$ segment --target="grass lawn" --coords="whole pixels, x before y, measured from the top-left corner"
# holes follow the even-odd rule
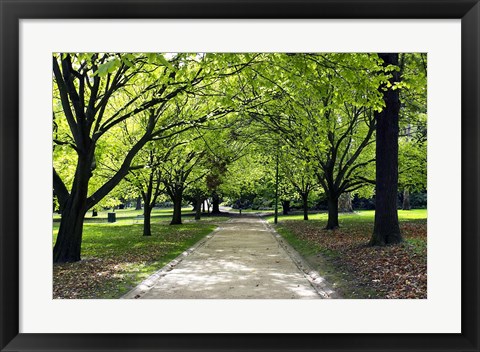
[[[362,211],[351,214],[340,214],[340,228],[333,231],[324,230],[327,220],[327,213],[310,214],[309,221],[303,221],[303,214],[279,215],[279,221],[276,230],[322,275],[333,284],[342,296],[346,298],[427,298],[427,212],[425,208],[398,212],[401,230],[405,241],[400,245],[381,247],[368,247],[367,244],[373,231],[374,211]],[[273,224],[273,217],[268,215],[267,220]]]
[[[137,224],[143,222],[143,210],[134,210],[134,208],[127,209],[119,209],[115,210],[117,223],[126,224]],[[157,220],[162,221],[170,221],[172,217],[172,208],[153,208],[151,217],[153,221]],[[108,214],[112,210],[104,210],[102,211],[98,211],[98,215],[92,218],[92,211],[87,212],[85,219],[85,223],[107,223]],[[184,207],[182,210],[182,221],[185,222],[194,221],[195,212],[194,214],[191,207]],[[217,216],[213,217],[208,214],[202,214],[202,221],[207,221],[211,220],[218,221],[219,217]],[[54,223],[56,222],[60,222],[61,216],[60,214],[54,213],[53,218]]]
[[[219,223],[228,219],[227,217],[204,217],[199,221],[190,220],[185,216],[183,225],[170,226],[171,209],[155,209],[155,215],[152,219],[152,236],[148,237],[142,236],[143,226],[143,219],[137,218],[141,211],[129,210],[116,210],[118,222],[114,223],[106,223],[107,212],[99,213],[98,217],[85,220],[82,245],[82,258],[81,262],[53,265],[53,298],[118,298],[154,272],[162,267],[215,229]],[[53,227],[53,244],[58,232],[59,222],[54,220]]]

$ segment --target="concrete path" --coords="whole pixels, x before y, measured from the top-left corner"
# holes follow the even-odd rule
[[[278,235],[259,217],[243,215],[232,219],[225,223],[205,240],[176,260],[157,272],[122,298],[163,299],[227,299],[231,298],[244,299],[305,299],[334,298],[335,294],[318,274],[311,271],[293,249],[280,240]]]

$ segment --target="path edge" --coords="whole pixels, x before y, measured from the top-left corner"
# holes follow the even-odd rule
[[[278,243],[286,252],[298,268],[298,269],[302,271],[304,275],[314,289],[323,299],[341,299],[342,297],[339,293],[332,288],[331,284],[316,271],[312,267],[289,243],[277,232],[275,228],[268,223],[265,219],[259,216],[259,217],[266,228],[270,231],[272,235]]]
[[[165,276],[179,264],[188,256],[201,247],[215,235],[215,233],[223,228],[219,226],[208,234],[202,239],[176,257],[176,258],[169,262],[161,268],[145,279],[139,284],[123,295],[118,299],[138,299],[145,295],[148,291],[152,289],[156,282],[158,280]]]

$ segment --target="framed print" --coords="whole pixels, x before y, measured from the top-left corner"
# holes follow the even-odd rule
[[[478,351],[479,247],[478,241],[479,59],[479,1],[323,1],[147,1],[0,1],[2,18],[1,61],[1,283],[0,347],[2,351],[49,350],[235,350],[329,351],[334,350],[409,350]],[[162,178],[186,160],[197,166],[194,143],[216,143],[216,138],[197,130],[218,130],[214,122],[202,126],[206,119],[227,114],[228,107],[250,118],[249,126],[229,131],[229,141],[239,142],[242,128],[249,128],[260,140],[266,124],[284,132],[287,125],[277,117],[287,110],[293,115],[304,107],[308,72],[318,74],[308,84],[332,98],[321,102],[320,115],[336,104],[335,119],[327,124],[342,125],[352,114],[354,121],[339,140],[349,139],[348,148],[357,143],[352,126],[370,137],[377,126],[370,125],[379,115],[387,93],[397,90],[393,69],[385,63],[396,55],[383,53],[400,53],[420,67],[425,82],[417,88],[425,97],[421,114],[425,127],[415,131],[424,141],[422,172],[429,191],[428,218],[411,225],[414,232],[420,228],[425,234],[408,242],[413,254],[425,261],[423,272],[415,272],[414,284],[376,298],[364,293],[345,297],[361,299],[287,300],[285,295],[237,296],[238,300],[226,299],[235,285],[224,286],[223,295],[193,293],[176,281],[165,295],[151,294],[151,300],[140,300],[154,284],[151,277],[128,293],[107,286],[119,275],[120,262],[91,260],[87,266],[99,279],[90,284],[87,271],[68,272],[68,265],[81,259],[73,244],[59,245],[61,217],[54,218],[55,244],[52,271],[52,187],[55,194],[53,207],[62,208],[62,218],[68,218],[66,183],[81,184],[80,167],[69,169],[65,149],[54,147],[54,156],[62,154],[62,166],[52,155],[52,127],[55,146],[70,146],[77,152],[82,135],[80,98],[96,96],[99,87],[105,87],[105,95],[98,95],[97,112],[106,110],[109,95],[126,104],[98,127],[93,140],[109,134],[108,129],[139,113],[135,125],[124,124],[116,136],[98,145],[104,156],[85,159],[86,179],[116,158],[109,150],[121,150],[128,142],[141,149],[145,144],[136,127],[147,126],[149,141],[159,141],[145,158],[164,155]],[[119,169],[85,201],[87,209],[71,208],[72,219],[84,210],[104,210],[105,222],[123,217],[121,209],[108,211],[135,199],[134,195],[115,203],[98,203],[95,197],[114,190],[113,179],[151,172],[159,163],[145,161],[145,166],[125,150],[128,174]],[[302,74],[289,79],[275,72],[270,80],[257,71],[219,87],[220,78],[234,76],[243,60],[257,60],[279,68],[301,67]],[[304,93],[271,115],[249,103],[260,97],[259,90],[272,89],[276,103],[286,101],[294,86]],[[373,161],[379,166],[378,156],[355,160],[363,149],[350,155],[348,150],[341,152],[347,164],[358,165],[343,174],[368,181],[369,170],[361,168]],[[173,116],[158,130],[149,130],[152,121],[140,112],[174,99],[176,103],[164,109]],[[275,222],[278,210],[278,159],[289,159],[285,173],[302,168],[301,160],[278,155],[269,160],[276,185],[270,187],[275,197]],[[203,81],[202,94],[217,98],[218,89],[232,91],[229,101],[218,98],[213,107],[199,109],[192,91]],[[174,147],[189,145],[185,152],[173,160],[170,147],[159,146],[163,139],[182,134],[185,128],[199,132],[186,141],[178,140]],[[133,61],[142,63],[142,76],[131,85],[110,76],[121,65],[127,71]],[[203,168],[193,182],[204,177],[209,188],[218,181],[211,172],[226,166],[205,156]],[[150,229],[144,226],[148,212],[119,220],[114,234],[119,238],[123,220],[148,236]],[[211,79],[208,66],[199,66],[196,75],[184,67],[210,60],[231,70]],[[294,290],[302,299],[323,292],[323,298],[337,298],[330,286],[320,284],[315,291],[303,290],[300,281]],[[315,175],[326,193],[325,209],[339,208],[329,195],[338,191],[322,176]],[[377,57],[385,62],[384,91],[368,76],[379,67]],[[243,205],[255,203],[240,193],[228,203],[242,218]],[[357,95],[363,105],[328,90],[334,83]],[[155,77],[152,63],[173,74],[165,81]],[[164,180],[159,182],[170,197],[158,201],[175,204],[175,194]],[[155,277],[172,277],[181,258]],[[341,191],[356,190],[357,183],[349,180],[336,185]],[[378,101],[359,92],[375,83]],[[162,98],[149,100],[147,94],[131,98],[139,90],[149,93],[154,89]],[[305,134],[302,126],[295,138],[311,141],[316,130]],[[270,224],[247,222],[245,235],[257,225],[268,232]],[[271,252],[274,244],[266,244],[262,256],[284,260]],[[72,84],[81,70],[92,72],[87,80]],[[330,152],[322,144],[320,156],[309,150],[308,158],[321,158]],[[347,74],[354,65],[361,65],[365,76]],[[374,286],[380,278],[356,271]],[[128,244],[122,255],[131,255],[140,245]],[[146,197],[155,188],[142,193],[144,206],[157,203]],[[121,96],[107,90],[114,85],[125,86]],[[72,280],[88,288],[83,291],[70,290]],[[278,146],[280,142],[274,139],[263,142],[263,148]],[[402,127],[407,141],[413,133],[410,124]],[[63,125],[54,121],[59,111],[67,117]],[[181,223],[181,211],[173,213],[172,224]],[[338,227],[328,213],[327,231]],[[238,166],[236,173],[244,177],[248,163]],[[258,90],[242,83],[244,78],[259,85]],[[360,260],[376,265],[371,253]],[[304,201],[304,216],[308,218],[308,193]],[[147,242],[157,252],[166,245]],[[188,99],[177,99],[178,92],[187,92]],[[260,115],[266,123],[254,130]],[[257,201],[257,209],[274,205]],[[174,79],[179,71],[189,82]],[[114,249],[101,241],[109,255]],[[309,105],[302,116],[307,116],[314,108]],[[158,84],[180,88],[158,89]],[[52,124],[52,77],[54,103]],[[413,176],[415,165],[406,170]],[[56,263],[66,264],[60,272]],[[427,151],[426,120],[429,128]],[[235,231],[242,226],[232,221]],[[277,284],[283,278],[275,272]],[[428,226],[428,267],[426,235]],[[221,152],[227,156],[229,145]],[[264,283],[252,282],[254,288]]]

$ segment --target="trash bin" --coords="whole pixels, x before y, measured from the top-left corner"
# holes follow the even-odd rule
[[[108,221],[109,223],[113,223],[116,222],[116,213],[114,212],[110,212],[112,213],[108,213]]]

